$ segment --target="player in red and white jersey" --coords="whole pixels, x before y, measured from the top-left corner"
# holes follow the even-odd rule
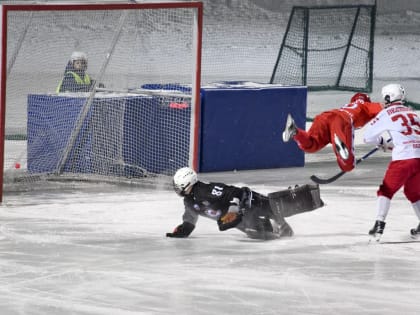
[[[283,133],[283,141],[286,142],[293,138],[304,152],[311,153],[317,152],[330,143],[336,156],[337,162],[339,166],[342,170],[347,172],[352,170],[355,166],[354,143],[354,130],[362,127],[378,114],[383,108],[383,104],[379,103],[373,103],[367,94],[361,93],[356,93],[351,99],[350,103],[340,108],[323,112],[315,117],[311,127],[308,131],[298,128],[290,114],[288,115],[285,129]]]
[[[392,147],[392,160],[389,164],[382,183],[377,192],[377,217],[374,226],[369,232],[378,242],[382,235],[385,226],[385,222],[390,206],[390,202],[394,195],[400,188],[404,186],[404,194],[411,203],[420,222],[420,118],[414,111],[404,105],[405,95],[405,89],[399,84],[390,84],[382,87],[382,95],[385,101],[385,108],[371,121],[366,130],[364,136],[364,142],[375,144],[385,150]],[[417,227],[411,230],[411,234],[415,236],[420,233],[420,223]],[[383,133],[388,133],[392,140],[392,144],[383,139]]]

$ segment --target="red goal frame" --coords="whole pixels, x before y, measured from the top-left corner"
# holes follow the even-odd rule
[[[44,11],[61,10],[66,11],[89,10],[122,10],[145,9],[150,9],[191,8],[195,9],[195,23],[194,27],[195,33],[194,39],[195,49],[195,65],[193,81],[193,93],[192,98],[190,144],[190,154],[189,163],[192,168],[198,171],[199,149],[200,111],[201,60],[203,17],[203,6],[202,2],[197,1],[195,2],[172,2],[150,3],[114,4],[20,4],[10,4],[0,5],[1,15],[1,32],[2,36],[1,43],[1,56],[0,65],[1,69],[0,78],[0,178],[0,202],[3,201],[4,170],[5,158],[5,140],[6,106],[7,58],[7,33],[8,13],[14,11]]]

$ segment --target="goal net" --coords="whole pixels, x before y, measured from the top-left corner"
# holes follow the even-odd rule
[[[121,181],[164,177],[172,174],[181,166],[197,167],[199,98],[202,24],[202,4],[198,2],[158,2],[137,4],[61,4],[1,5],[2,16],[1,79],[1,136],[2,150],[0,159],[1,179],[5,190],[35,187],[34,179],[45,178],[101,179]]]
[[[270,83],[279,83],[289,85],[307,85],[309,90],[324,90],[329,89],[371,92],[372,88],[373,66],[373,49],[376,7],[372,5],[350,5],[344,6],[293,7],[285,34],[271,78]]]

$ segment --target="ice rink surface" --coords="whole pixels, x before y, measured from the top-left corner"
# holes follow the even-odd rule
[[[420,243],[369,244],[367,233],[375,219],[375,193],[390,157],[387,153],[378,152],[352,172],[331,184],[321,186],[321,195],[326,205],[321,209],[287,218],[296,234],[291,238],[268,241],[254,241],[235,229],[219,233],[215,222],[201,217],[194,232],[188,239],[171,239],[164,236],[182,221],[183,202],[173,191],[109,186],[84,187],[67,191],[31,192],[16,195],[7,194],[0,210],[0,311],[2,315],[21,314],[40,315],[95,314],[102,315],[149,314],[306,314],[340,314],[415,315],[420,311]],[[297,168],[200,174],[201,180],[251,186],[254,190],[264,193],[285,189],[290,185],[310,183],[309,176],[315,174],[326,177],[339,171],[329,147],[319,153],[306,156],[306,167]],[[410,205],[400,191],[394,198],[388,218],[383,241],[396,242],[409,240],[409,229],[419,224]],[[361,156],[372,148],[359,145],[357,155]]]
[[[409,203],[400,191],[392,201],[383,238],[384,244],[369,244],[368,232],[375,220],[376,191],[390,159],[390,154],[378,152],[332,184],[321,186],[321,196],[325,203],[324,208],[287,218],[295,233],[294,237],[271,241],[256,241],[235,230],[219,232],[215,222],[202,218],[188,239],[169,239],[164,236],[182,221],[183,202],[173,191],[106,185],[83,185],[75,189],[28,192],[19,194],[6,194],[0,209],[0,315],[131,315],[136,314],[229,315],[420,315],[420,242],[405,243],[409,238],[409,230],[417,225],[418,221]],[[403,83],[411,100],[419,102],[418,79],[419,42],[418,25],[419,15],[416,10],[408,10],[406,15],[396,17],[413,20],[415,34],[396,35],[386,23],[379,24],[378,37],[375,41],[375,75],[372,98],[378,100],[384,76],[395,78],[404,75]],[[328,178],[339,171],[330,147],[318,153],[306,156],[306,167],[200,174],[202,181],[217,181],[249,187],[261,193],[267,193],[310,182],[310,174]],[[327,91],[308,95],[308,118],[323,111],[344,104],[352,93]],[[379,5],[393,10],[400,7],[400,2],[381,1]],[[358,158],[373,148],[360,145],[356,149]],[[406,19],[398,20],[396,25],[407,31]],[[292,1],[263,1],[264,4],[287,3]],[[225,8],[216,15],[219,24],[219,13],[226,12]]]

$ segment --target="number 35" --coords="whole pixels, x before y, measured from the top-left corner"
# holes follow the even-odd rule
[[[407,129],[406,130],[401,132],[405,135],[410,135],[414,132],[415,134],[420,135],[420,124],[419,119],[417,115],[412,113],[407,113],[409,114],[399,114],[392,117],[392,121],[402,120],[401,125],[405,127]],[[414,126],[417,126],[418,128],[413,129]]]

